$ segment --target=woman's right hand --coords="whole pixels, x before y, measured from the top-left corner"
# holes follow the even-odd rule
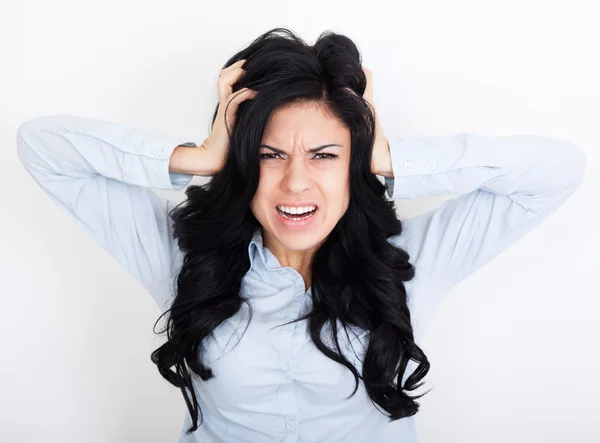
[[[246,59],[242,59],[222,70],[217,81],[219,104],[216,118],[211,133],[202,144],[200,147],[206,150],[215,163],[214,170],[219,171],[224,165],[229,144],[229,137],[225,123],[226,120],[229,128],[233,128],[235,121],[235,116],[239,103],[247,99],[251,99],[256,95],[257,91],[249,88],[242,88],[234,94],[232,93],[233,86],[245,71],[241,67]],[[227,115],[224,114],[228,104]]]

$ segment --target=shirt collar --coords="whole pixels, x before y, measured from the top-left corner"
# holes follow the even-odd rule
[[[266,269],[270,271],[279,271],[279,273],[283,273],[284,267],[281,266],[279,261],[275,255],[267,248],[263,244],[262,228],[260,225],[254,233],[248,247],[248,253],[250,261],[250,269],[258,272],[263,271]],[[306,293],[311,294],[312,290],[311,286]],[[295,275],[301,278],[300,274],[294,272]],[[285,267],[288,269],[293,269],[291,268]]]
[[[262,232],[262,227],[259,226],[255,231],[248,247],[248,253],[251,265],[250,269],[256,268],[256,260],[260,260],[260,267],[265,267],[270,270],[280,269],[282,268],[277,258],[268,248],[264,247]]]

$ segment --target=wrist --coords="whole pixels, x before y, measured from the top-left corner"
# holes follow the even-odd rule
[[[202,176],[212,176],[217,172],[216,163],[214,159],[203,145],[196,147],[190,147],[179,145],[174,150],[170,158],[169,168],[169,172]]]
[[[385,138],[381,145],[382,146],[375,147],[373,151],[377,153],[376,163],[374,169],[376,175],[380,175],[385,177],[394,178],[389,142]]]

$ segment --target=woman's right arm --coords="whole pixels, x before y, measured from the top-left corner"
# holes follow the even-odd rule
[[[150,189],[180,190],[188,185],[194,175],[210,175],[213,171],[206,150],[197,148],[195,143],[157,133],[138,126],[71,115],[52,115],[32,119],[21,124],[17,132],[17,148],[20,161],[39,186],[61,207],[104,249],[111,255],[148,291],[164,311],[171,297],[172,278],[177,273],[181,258],[179,249],[172,237],[172,228],[168,213],[176,204],[159,196]]]

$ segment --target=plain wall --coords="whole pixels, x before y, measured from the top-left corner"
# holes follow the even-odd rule
[[[16,158],[16,130],[21,122],[37,116],[66,113],[153,126],[199,143],[206,137],[217,98],[215,80],[224,61],[264,31],[277,26],[289,27],[310,43],[326,28],[350,36],[360,48],[364,65],[373,71],[375,102],[387,138],[476,132],[488,135],[534,134],[571,140],[588,155],[584,183],[568,201],[539,226],[447,294],[422,343],[433,367],[426,379],[433,390],[422,398],[417,421],[421,443],[552,443],[600,441],[597,400],[600,396],[599,322],[600,292],[597,281],[600,264],[599,210],[600,30],[592,1],[367,1],[358,2],[306,1],[107,1],[103,2],[4,0],[0,22],[0,111],[1,293],[0,440],[10,443],[177,442],[186,407],[181,393],[160,376],[149,356],[164,340],[151,331],[159,313],[148,293],[41,191]],[[399,216],[419,213],[441,203],[445,198],[397,201]],[[178,201],[184,192],[161,193]]]

